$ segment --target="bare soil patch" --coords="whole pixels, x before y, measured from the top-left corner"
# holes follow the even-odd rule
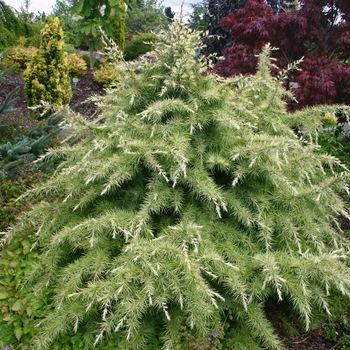
[[[103,86],[93,80],[93,75],[91,70],[88,71],[78,82],[76,86],[72,81],[73,96],[69,104],[72,109],[89,119],[93,117],[97,111],[97,107],[95,103],[91,102],[84,102],[90,97],[94,95],[102,95],[106,93]],[[0,84],[0,103],[5,99],[8,93],[12,91],[15,87],[20,86],[20,88],[14,96],[19,98],[14,107],[18,109],[17,114],[28,115],[27,100],[24,90],[24,85],[23,78],[21,73],[11,73],[6,76],[6,80]]]

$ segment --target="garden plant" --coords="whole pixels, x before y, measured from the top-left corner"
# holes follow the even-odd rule
[[[67,62],[67,54],[65,48],[63,37],[63,31],[58,17],[55,17],[52,21],[45,26],[41,31],[41,42],[39,50],[34,53],[29,65],[24,73],[25,89],[28,101],[28,106],[36,106],[41,104],[41,100],[55,105],[61,105],[68,104],[72,96],[72,93],[69,74],[69,70]]]
[[[117,69],[124,76],[100,99],[101,117],[91,123],[76,115],[66,118],[76,143],[51,150],[44,159],[61,162],[52,177],[26,194],[38,203],[7,231],[2,262],[0,300],[7,322],[0,319],[1,345],[11,345],[10,340],[22,347],[30,346],[34,349],[197,349],[284,349],[267,317],[265,306],[285,302],[308,330],[312,327],[315,315],[329,312],[329,297],[335,292],[350,297],[349,243],[341,231],[338,221],[340,216],[349,217],[341,195],[348,189],[349,173],[335,157],[319,152],[318,138],[322,116],[339,112],[350,113],[348,107],[338,105],[307,108],[292,114],[287,111],[285,99],[293,96],[282,87],[289,71],[271,77],[271,48],[266,45],[260,55],[257,73],[248,77],[240,76],[224,79],[207,72],[211,60],[198,56],[202,36],[176,20],[167,32],[160,34],[148,62],[124,62],[120,51],[113,44],[107,50]],[[305,131],[302,139],[293,130],[302,126]],[[4,272],[10,265],[12,273]]]
[[[281,69],[294,62],[303,58],[299,66],[300,70],[291,72],[286,83],[287,88],[291,88],[299,104],[294,104],[293,109],[316,104],[350,103],[350,68],[349,64],[350,54],[350,5],[348,1],[335,0],[331,4],[325,0],[303,0],[299,2],[299,8],[292,11],[283,11],[275,13],[272,5],[254,0],[248,0],[243,7],[223,18],[219,23],[230,30],[234,44],[224,50],[225,60],[217,64],[216,72],[223,76],[230,76],[238,74],[252,74],[257,70],[257,56],[267,42],[276,47],[272,55],[276,59],[275,64]]]

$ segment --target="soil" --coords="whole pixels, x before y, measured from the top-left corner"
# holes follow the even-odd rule
[[[324,329],[318,329],[311,332],[291,336],[289,332],[284,329],[282,320],[278,315],[282,314],[281,310],[271,309],[269,312],[267,309],[267,315],[274,325],[280,338],[284,340],[285,345],[287,350],[335,350],[341,348],[337,342],[326,340]],[[98,113],[98,109],[94,102],[83,103],[90,97],[94,95],[103,95],[105,92],[103,87],[93,80],[92,72],[88,71],[86,75],[80,79],[76,86],[72,83],[73,96],[70,103],[72,109],[90,119],[94,118]],[[20,114],[28,115],[27,101],[23,86],[23,79],[21,73],[12,73],[7,75],[6,81],[0,83],[0,105],[10,91],[12,91],[16,86],[20,86],[20,90],[15,95],[18,99],[14,106]],[[345,229],[350,227],[349,221],[344,220],[343,225]],[[288,318],[290,315],[284,315]]]
[[[89,101],[84,103],[88,98],[94,95],[103,95],[105,92],[103,86],[93,80],[92,70],[88,70],[87,74],[82,77],[76,85],[72,81],[72,86],[73,96],[69,104],[72,109],[90,119],[94,117],[98,111],[98,109],[95,103]],[[18,109],[18,114],[28,115],[27,100],[25,95],[23,78],[21,73],[13,73],[6,75],[6,80],[0,84],[0,105],[9,92],[13,90],[15,87],[20,86],[20,90],[13,96],[18,97],[18,101],[13,106]]]

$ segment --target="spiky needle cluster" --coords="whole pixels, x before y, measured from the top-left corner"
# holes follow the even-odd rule
[[[282,347],[265,315],[264,302],[269,298],[290,300],[295,312],[309,325],[313,310],[320,307],[327,310],[327,295],[335,288],[349,296],[350,275],[345,262],[350,246],[339,233],[337,222],[338,215],[348,215],[337,193],[346,187],[347,172],[324,172],[339,165],[336,159],[319,153],[315,144],[298,139],[290,126],[302,119],[306,122],[322,110],[310,109],[291,116],[286,110],[282,82],[269,76],[270,48],[266,47],[260,57],[259,72],[254,76],[222,80],[205,72],[209,64],[197,54],[200,36],[179,22],[174,22],[169,32],[161,35],[149,63],[143,63],[141,75],[122,62],[125,77],[100,102],[103,122],[87,122],[76,117],[73,126],[83,139],[73,146],[52,150],[47,157],[65,160],[51,179],[32,191],[37,196],[59,198],[53,202],[40,204],[11,231],[12,236],[29,229],[34,231],[42,252],[30,278],[37,293],[44,293],[48,287],[54,290],[54,309],[40,325],[35,349],[47,349],[51,342],[70,330],[86,329],[85,339],[87,349],[107,338],[124,337],[123,349],[147,349],[148,339],[161,330],[164,349],[171,349],[179,338],[182,325],[192,329],[195,336],[209,334],[220,325],[227,312],[233,315],[232,327],[236,327],[234,334],[242,342],[255,342],[255,347],[278,349]]]

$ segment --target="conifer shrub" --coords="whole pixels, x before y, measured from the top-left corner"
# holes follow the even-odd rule
[[[20,36],[24,36],[28,37],[36,35],[36,27],[35,23],[29,23],[19,16],[17,16],[11,8],[5,2],[1,0],[0,3],[0,50],[6,49],[14,45],[16,41]]]
[[[119,7],[120,11],[117,16],[116,13],[111,19],[114,28],[113,31],[112,37],[115,42],[118,46],[121,51],[125,50],[124,49],[125,43],[125,27],[126,9],[126,5],[123,0],[122,2],[121,0]]]
[[[28,101],[28,106],[34,106],[39,105],[41,101],[45,101],[55,105],[61,105],[68,104],[72,96],[67,59],[67,55],[63,38],[63,32],[58,17],[55,17],[52,22],[46,25],[41,31],[41,44],[38,52],[34,54],[30,63],[24,74],[25,90]]]
[[[264,47],[257,72],[254,76],[224,79],[206,73],[209,62],[197,55],[201,37],[185,25],[175,21],[168,32],[160,36],[150,62],[142,64],[120,61],[121,54],[115,46],[109,49],[110,56],[117,56],[116,69],[123,72],[123,79],[100,100],[101,119],[91,122],[76,116],[69,122],[73,137],[80,137],[80,142],[49,151],[46,159],[63,161],[50,179],[27,194],[43,201],[19,220],[17,225],[8,230],[8,244],[25,235],[36,255],[28,267],[25,256],[18,254],[19,264],[28,268],[25,274],[28,283],[21,292],[45,301],[45,318],[41,319],[31,342],[34,349],[52,349],[71,336],[75,339],[74,349],[110,348],[131,349],[193,349],[206,338],[222,340],[229,349],[283,349],[266,314],[265,305],[285,301],[306,328],[311,328],[314,314],[329,311],[328,298],[334,292],[341,293],[348,299],[350,295],[349,242],[342,234],[338,224],[339,215],[349,216],[340,194],[347,186],[349,171],[333,171],[342,165],[336,158],[319,152],[317,140],[321,116],[334,113],[341,108],[349,114],[349,107],[333,106],[312,107],[292,114],[287,112],[285,98],[292,96],[282,88],[287,72],[276,78],[270,76],[270,47]],[[11,310],[21,310],[25,319],[28,302],[17,297],[15,308],[9,301],[6,317],[11,318]],[[302,125],[305,129],[304,139],[300,139],[292,130]]]
[[[13,177],[15,175],[21,172],[24,167],[33,170],[37,169],[45,171],[51,171],[54,167],[52,163],[32,163],[49,149],[55,143],[56,137],[61,130],[59,124],[62,118],[61,114],[53,114],[44,122],[40,123],[28,133],[28,135],[21,134],[12,140],[2,144],[0,144],[0,158],[2,162],[0,169],[0,178],[7,176]]]

